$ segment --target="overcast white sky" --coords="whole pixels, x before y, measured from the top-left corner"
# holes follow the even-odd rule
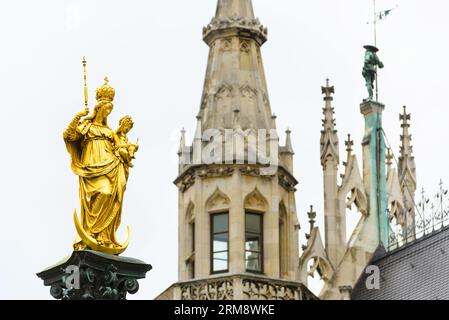
[[[126,224],[131,226],[132,241],[125,254],[151,263],[154,268],[140,284],[142,289],[133,298],[152,299],[177,280],[177,189],[172,183],[177,174],[177,149],[180,129],[184,126],[192,137],[200,101],[209,48],[201,40],[202,29],[215,13],[216,0],[115,1],[111,0],[68,1],[54,0],[27,1],[21,0],[1,0],[0,7],[0,113],[3,136],[0,158],[1,177],[0,182],[0,238],[1,250],[0,273],[0,299],[50,299],[49,291],[34,274],[69,254],[75,233],[72,219],[73,209],[78,207],[77,179],[71,171],[69,160],[62,138],[62,132],[75,113],[83,107],[81,58],[85,54],[88,59],[88,78],[91,96],[106,74],[117,91],[115,107],[109,121],[113,128],[123,114],[130,114],[136,119],[132,139],[140,138],[140,148],[128,184],[119,236],[123,239]],[[349,132],[354,136],[358,155],[363,134],[363,119],[359,111],[359,104],[366,94],[362,77],[363,45],[372,42],[372,29],[366,22],[372,20],[372,0],[253,0],[256,14],[269,29],[269,40],[262,49],[273,112],[277,114],[282,140],[286,127],[292,128],[295,153],[295,173],[300,182],[297,194],[297,209],[304,232],[308,230],[306,213],[310,204],[315,204],[322,226],[322,176],[319,158],[319,142],[323,104],[320,87],[328,76],[336,87],[335,104],[342,159],[345,157],[343,140]],[[386,67],[380,74],[380,100],[385,103],[384,128],[397,156],[400,130],[398,115],[405,103],[412,113],[412,132],[418,171],[418,183],[433,194],[440,178],[449,183],[447,141],[449,137],[447,101],[449,2],[445,0],[378,0],[379,10],[399,6],[379,27],[379,55]]]

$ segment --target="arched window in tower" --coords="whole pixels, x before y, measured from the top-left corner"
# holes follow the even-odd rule
[[[218,187],[206,202],[206,209],[209,214],[210,228],[210,269],[212,274],[228,272],[229,268],[229,208],[230,202],[229,197],[222,192]]]
[[[264,245],[263,247],[264,224],[263,217],[268,207],[267,202],[260,192],[256,189],[246,197],[244,202],[245,212],[245,268],[247,272],[258,273],[264,273]]]
[[[245,217],[245,266],[247,272],[263,273],[263,215],[258,213],[246,212]]]
[[[211,215],[212,227],[211,242],[212,269],[212,273],[223,273],[228,272],[229,266],[229,215],[226,211],[226,213],[219,213]]]
[[[222,192],[218,187],[206,202],[206,209],[210,216],[210,268],[212,274],[225,273],[229,271],[229,211],[230,201],[229,197]]]
[[[287,218],[287,214],[286,210],[285,205],[281,202],[279,206],[279,263],[280,277],[285,279],[288,275],[288,237]]]
[[[193,203],[190,203],[187,210],[186,217],[186,223],[187,221],[186,228],[187,226],[186,234],[187,236],[185,246],[186,244],[186,249],[187,255],[186,262],[187,272],[189,279],[195,279],[195,220],[194,207]]]

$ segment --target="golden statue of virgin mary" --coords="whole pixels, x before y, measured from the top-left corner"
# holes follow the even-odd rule
[[[128,115],[120,121],[120,126],[116,133],[108,125],[107,119],[113,108],[113,101],[116,91],[109,85],[109,81],[105,77],[105,83],[96,90],[96,104],[92,113],[88,115],[89,111],[87,107],[75,116],[63,133],[64,140],[71,158],[71,166],[73,171],[79,178],[80,211],[81,217],[79,221],[76,210],[74,215],[75,225],[78,233],[74,245],[75,250],[89,249],[111,254],[121,254],[126,248],[129,241],[129,227],[126,241],[122,244],[117,239],[115,234],[120,224],[123,201],[131,160],[139,146],[127,142],[126,134],[133,126],[132,120]]]

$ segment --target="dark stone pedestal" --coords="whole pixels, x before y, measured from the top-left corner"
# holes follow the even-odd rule
[[[146,273],[152,269],[152,266],[141,261],[133,258],[122,257],[89,250],[82,250],[80,251],[74,251],[70,257],[64,259],[56,264],[37,274],[37,276],[43,280],[45,286],[50,286],[50,293],[55,299],[70,300],[125,300],[127,293],[133,294],[137,292],[139,288],[138,279],[145,278]]]

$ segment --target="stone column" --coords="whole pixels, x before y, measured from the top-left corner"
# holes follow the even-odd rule
[[[384,105],[378,102],[370,101],[360,104],[360,109],[365,118],[365,135],[362,142],[363,148],[363,178],[368,195],[369,203],[369,214],[375,216],[374,221],[378,231],[378,238],[379,242],[383,243],[384,247],[388,247],[388,228],[387,205],[386,180],[385,151],[385,144],[382,129],[382,113],[385,107]]]

